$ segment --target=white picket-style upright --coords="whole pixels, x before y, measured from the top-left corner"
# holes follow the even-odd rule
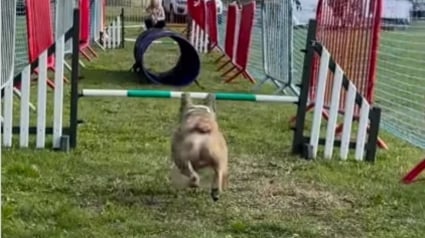
[[[116,48],[117,44],[117,23],[115,19],[112,23],[112,30],[113,34],[112,39],[112,48]]]
[[[208,49],[208,41],[209,43],[208,37],[207,28],[205,27],[204,26],[205,30],[202,30],[203,35],[202,36],[202,41],[203,45],[202,46],[202,51],[200,52],[204,53],[207,53]]]
[[[117,38],[116,43],[116,48],[120,47],[121,39],[122,29],[121,24],[121,20],[120,16],[118,16],[116,22],[117,20],[117,33],[116,40]]]
[[[358,131],[356,140],[355,159],[358,160],[363,160],[364,151],[365,151],[367,133],[368,129],[369,116],[370,106],[366,99],[364,98],[363,98],[359,116],[360,116],[359,121]]]
[[[316,88],[310,88],[314,93],[314,99],[311,100],[314,105],[314,109],[311,129],[310,134],[310,145],[313,151],[307,151],[310,158],[316,158],[318,150],[319,141],[323,142],[320,137],[322,116],[324,111],[328,113],[326,129],[326,136],[324,139],[324,152],[323,154],[325,159],[331,159],[333,156],[335,144],[338,125],[338,116],[340,112],[340,107],[344,106],[342,126],[342,131],[340,132],[341,138],[339,141],[339,159],[343,160],[347,160],[351,149],[355,149],[354,158],[358,161],[364,160],[364,156],[367,150],[369,123],[369,116],[372,106],[368,103],[367,99],[358,94],[358,90],[353,82],[346,78],[345,74],[341,66],[334,62],[335,68],[333,76],[332,92],[325,92],[330,89],[330,85],[327,85],[328,81],[328,73],[330,69],[330,63],[331,57],[329,51],[324,47],[322,47],[319,69]],[[357,109],[356,105],[360,106],[358,129],[355,137],[353,131],[353,124],[355,120],[354,116]],[[330,94],[331,98],[328,111],[324,107],[323,109],[325,96]]]
[[[9,79],[4,88],[4,94],[3,103],[4,107],[3,124],[3,142],[5,147],[11,147],[12,145],[12,138],[13,132],[12,134],[13,122],[13,79]]]
[[[198,24],[199,32],[199,43],[198,48],[199,46],[199,52],[201,53],[205,53],[203,52],[204,36],[204,32],[201,26],[199,25]]]
[[[31,66],[27,65],[23,70],[21,73],[21,98],[20,119],[20,123],[19,127],[20,127],[19,137],[20,143],[20,147],[28,147],[29,143],[29,138],[30,116],[30,100],[31,70]]]
[[[2,142],[4,141],[2,139],[3,135],[3,131],[2,133],[3,125],[3,117],[0,115],[0,156],[1,154],[1,149],[3,146]],[[0,113],[1,115],[2,109],[2,104],[3,102],[0,96]],[[0,162],[0,166],[1,168],[1,164]],[[1,66],[0,69],[1,71]],[[0,4],[1,6],[1,2]],[[0,53],[1,55],[1,51]],[[1,191],[1,187],[0,189]]]
[[[99,17],[100,21],[99,28],[103,31],[105,28],[106,22],[104,21],[105,19],[105,17],[104,17],[106,13],[103,11],[103,7],[102,4],[99,4],[100,12]]]
[[[41,54],[39,58],[39,65],[38,86],[37,84],[38,89],[37,98],[38,98],[37,107],[37,123],[36,144],[36,148],[44,148],[45,146],[46,119],[46,113],[47,91],[47,74],[48,52],[46,48]]]
[[[3,136],[2,132],[3,126],[3,120],[4,122],[2,115],[3,115],[2,112],[2,99],[0,96],[0,157],[1,155],[2,141],[1,137]],[[3,61],[2,57],[0,57],[0,73],[1,72],[3,72],[3,65],[2,61]],[[0,74],[0,91],[4,85],[1,85],[3,81],[2,78],[1,73]],[[2,19],[0,15],[0,32],[2,32]],[[0,46],[2,45],[2,37],[0,37]],[[0,56],[2,55],[2,47],[0,47]],[[1,0],[0,3],[0,10],[2,6]],[[1,167],[1,160],[0,162],[0,169]],[[0,187],[0,192],[1,190],[1,185]]]
[[[106,33],[104,36],[104,44],[103,46],[99,44],[99,46],[103,49],[112,49],[119,48],[121,44],[121,42],[126,39],[122,39],[122,21],[120,16],[118,16],[112,21],[106,29]]]
[[[200,53],[207,53],[208,51],[209,39],[209,35],[207,29],[204,29],[194,21],[192,21],[191,24],[192,29],[191,27],[190,41],[194,48]],[[233,49],[236,50],[236,48]]]
[[[199,51],[200,53],[204,53],[203,44],[204,46],[204,32],[201,26],[197,26],[199,27]]]
[[[110,24],[107,28],[107,36],[105,38],[107,44],[106,44],[108,49],[112,48],[112,43],[111,45],[112,38],[111,34],[112,34],[111,26]]]
[[[346,95],[345,111],[341,141],[340,155],[341,159],[346,160],[348,155],[351,136],[352,124],[355,106],[355,100],[357,91],[355,85],[351,82],[350,81],[348,89],[348,93]]]
[[[314,107],[313,122],[311,130],[310,144],[313,148],[313,158],[316,158],[317,154],[319,138],[320,134],[320,128],[323,109],[325,93],[327,77],[328,75],[330,55],[328,51],[323,47],[320,63],[318,82],[316,93],[316,98]]]
[[[338,107],[339,109],[341,91],[343,78],[343,72],[340,66],[337,64],[335,71],[332,92],[331,101],[327,126],[326,139],[324,152],[324,156],[327,160],[332,158],[335,136],[335,131],[337,127]]]
[[[199,44],[200,40],[199,38],[200,34],[200,29],[197,23],[195,23],[195,30],[194,28],[195,40],[194,45],[195,49],[199,52],[200,50],[199,46],[200,42]]]
[[[200,28],[200,53],[205,53],[205,47],[204,49],[205,43],[205,39],[206,35],[204,30],[200,25],[199,29]]]
[[[14,95],[18,97],[20,100],[22,96],[22,95],[20,90],[18,88],[14,87],[13,86],[13,91]],[[36,109],[34,105],[30,102],[29,105],[31,110],[36,111]]]
[[[110,26],[110,30],[109,41],[110,41],[109,48],[112,48],[110,49],[114,48],[114,34],[115,36],[114,22],[111,22]]]
[[[191,21],[191,25],[190,40],[191,44],[195,46],[195,30],[196,24],[194,20]]]
[[[60,148],[60,139],[62,135],[63,105],[63,92],[64,84],[63,80],[64,74],[64,67],[63,60],[64,62],[65,44],[65,35],[62,35],[57,39],[56,44],[56,58],[55,56],[56,62],[55,78],[54,101],[54,110],[53,115],[54,113],[53,128],[53,148]]]

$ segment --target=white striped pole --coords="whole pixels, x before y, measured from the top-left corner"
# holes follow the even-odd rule
[[[83,89],[81,95],[81,96],[86,97],[127,97],[150,98],[181,98],[183,91],[152,90],[118,90],[96,89]],[[294,96],[263,95],[261,94],[235,93],[219,92],[215,92],[216,100],[243,101],[259,102],[280,103],[298,103],[298,97]],[[188,92],[192,98],[197,99],[205,99],[209,93],[197,92]]]

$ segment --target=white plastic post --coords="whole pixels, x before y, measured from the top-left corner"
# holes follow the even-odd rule
[[[65,38],[64,34],[57,39],[56,44],[56,55],[55,60],[56,58],[55,66],[56,64],[55,77],[54,103],[53,138],[53,148],[60,148],[60,139],[62,135],[62,125],[63,103],[63,90],[64,84],[63,80],[64,74],[64,58]]]
[[[38,92],[37,99],[38,97],[37,114],[37,122],[36,143],[36,148],[44,148],[45,144],[45,139],[46,117],[46,111],[47,89],[47,65],[48,53],[47,49],[42,52],[39,58],[39,67],[38,88]]]
[[[20,147],[28,147],[29,139],[29,133],[30,111],[30,87],[31,67],[32,66],[28,65],[22,70],[21,75],[21,97],[20,120]]]

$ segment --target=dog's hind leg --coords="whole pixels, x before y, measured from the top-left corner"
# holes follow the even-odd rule
[[[217,167],[214,168],[214,175],[211,190],[211,196],[214,201],[217,201],[219,198],[220,193],[222,192],[222,188],[225,177],[226,176],[225,171],[224,169],[217,166]]]
[[[187,167],[189,174],[188,172],[188,176],[190,179],[189,185],[192,187],[199,187],[200,182],[200,178],[198,174],[194,169],[190,161],[187,162]]]
[[[176,159],[173,155],[173,161],[174,161],[176,166],[182,175],[183,175],[189,178],[189,184],[187,184],[191,187],[199,187],[200,179],[199,175],[197,173],[194,169],[190,161],[185,161],[181,159]]]
[[[228,172],[226,169],[223,173],[222,185],[222,189],[225,190],[228,188],[228,182],[229,184],[228,177]]]

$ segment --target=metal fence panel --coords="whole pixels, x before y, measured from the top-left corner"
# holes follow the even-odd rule
[[[297,84],[301,82],[302,73],[303,69],[304,53],[302,51],[305,47],[307,34],[308,24],[309,19],[315,19],[317,4],[318,1],[310,1],[301,0],[298,5],[297,2],[294,2],[292,14],[293,16],[293,47],[292,51],[293,75],[293,82]]]
[[[304,35],[297,34],[302,39],[294,43],[294,37],[293,4],[292,0],[288,1],[276,0],[270,0],[266,1],[262,0],[257,3],[257,7],[255,15],[255,19],[248,66],[249,73],[257,80],[261,80],[267,77],[280,81],[282,85],[288,83],[288,84],[300,82],[300,77],[294,79],[294,74],[299,72],[293,72],[295,66],[293,61],[295,56],[297,56],[296,60],[300,63],[298,68],[302,68],[302,60],[298,59],[304,55],[299,51],[294,51],[294,44],[305,46],[303,37],[305,42],[306,29],[300,29]],[[219,16],[219,44],[222,48],[224,45],[226,22],[227,8],[231,1],[224,1],[224,12]],[[244,0],[239,2],[243,4]]]
[[[381,31],[380,44],[378,55],[377,78],[375,96],[375,103],[382,108],[382,120],[381,124],[382,128],[399,138],[425,150],[425,71],[424,67],[425,63],[425,20],[401,21],[397,22],[394,20],[391,27],[384,25],[385,30]]]
[[[1,25],[0,34],[1,50],[0,54],[1,60],[1,68],[0,72],[1,82],[1,89],[13,76],[14,60],[15,36],[15,32],[16,10],[16,0],[11,0],[7,1],[2,1],[1,6]]]
[[[251,75],[257,80],[265,77],[263,58],[264,55],[263,48],[262,25],[261,10],[262,3],[258,3],[256,6],[255,17],[254,24],[252,32],[252,40],[250,50],[250,54],[248,64],[248,70]]]
[[[293,66],[292,62],[293,36],[292,1],[271,0],[269,1],[264,1],[261,8],[261,13],[263,45],[263,69],[267,77],[279,82],[283,86],[291,86],[292,82],[292,70]]]
[[[55,23],[54,27],[55,31],[55,39],[56,39],[60,36],[66,33],[66,31],[72,27],[73,21],[73,11],[74,5],[73,1],[65,0],[55,0],[56,2],[55,7],[55,11],[57,14],[51,19],[55,19]],[[71,53],[72,49],[72,40],[68,40],[65,44],[65,53],[67,54]]]
[[[28,50],[28,43],[27,26],[26,17],[25,0],[17,0],[16,15],[16,24],[15,32],[16,36],[15,41],[15,57],[14,74],[15,76],[21,72],[25,66],[29,65]]]
[[[92,41],[96,41],[99,40],[100,34],[101,30],[102,32],[101,21],[101,13],[102,7],[101,0],[91,0],[90,5],[90,31],[91,39]]]

